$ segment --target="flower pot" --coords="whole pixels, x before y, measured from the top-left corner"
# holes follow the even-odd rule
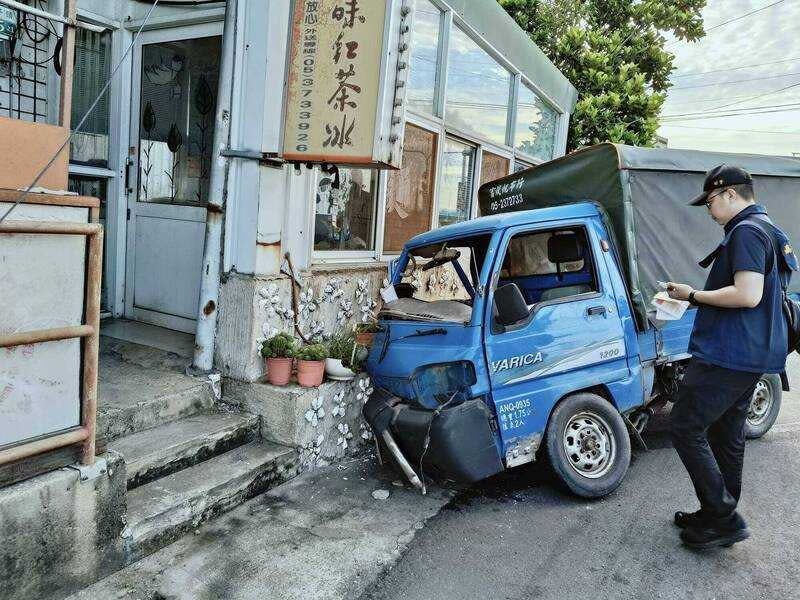
[[[291,378],[293,358],[269,358],[266,360],[267,366],[267,376],[270,383],[277,386],[284,386],[288,384]]]
[[[317,387],[323,382],[325,367],[325,361],[314,361],[298,360],[297,377],[299,385],[303,387]]]
[[[356,333],[356,343],[363,346],[368,347],[368,348],[372,346],[375,334],[374,332],[368,332],[364,333]]]
[[[337,381],[349,381],[355,378],[355,373],[350,369],[344,366],[340,359],[327,358],[325,361],[325,371],[329,379]]]

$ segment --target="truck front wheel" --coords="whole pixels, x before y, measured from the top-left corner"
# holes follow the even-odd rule
[[[762,437],[774,424],[780,411],[782,396],[782,383],[779,375],[773,374],[762,375],[756,386],[751,402],[746,420],[745,431],[747,439],[754,439]]]
[[[631,457],[631,441],[624,422],[618,411],[605,398],[589,393],[579,393],[564,399],[555,408],[548,422],[546,447],[551,466],[560,480],[573,493],[584,498],[597,498],[609,494],[619,486],[627,473]]]

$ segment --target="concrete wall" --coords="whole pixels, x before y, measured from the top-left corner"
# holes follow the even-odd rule
[[[261,342],[281,331],[287,331],[294,334],[294,312],[290,279],[282,275],[262,277],[233,274],[222,284],[215,362],[225,377],[243,381],[256,381],[265,374],[264,363],[259,354]],[[378,313],[379,290],[388,274],[385,265],[318,266],[312,271],[298,272],[302,285],[297,292],[299,326],[308,339],[326,340],[337,330],[352,327]]]
[[[79,472],[71,468],[62,469],[4,488],[0,490],[0,597],[4,600],[45,600],[61,598],[96,581],[122,567],[124,562],[120,535],[124,527],[126,482],[125,464],[120,456],[110,453],[104,457],[107,461],[107,471],[94,480],[81,481]]]
[[[262,433],[264,439],[297,449],[301,471],[335,462],[354,454],[362,444],[372,444],[373,436],[361,415],[361,409],[372,392],[371,381],[367,374],[362,373],[350,382],[325,382],[318,388],[302,388],[296,385],[279,387],[258,383],[245,383],[228,380],[225,385],[226,401],[231,401],[244,410],[262,417]]]

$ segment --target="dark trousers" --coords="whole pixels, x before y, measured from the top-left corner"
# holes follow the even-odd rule
[[[673,408],[671,418],[672,442],[692,480],[704,516],[710,524],[725,524],[733,518],[741,493],[741,483],[745,443],[745,423],[754,390],[761,375],[718,367],[693,359],[687,368],[682,384],[679,400]]]

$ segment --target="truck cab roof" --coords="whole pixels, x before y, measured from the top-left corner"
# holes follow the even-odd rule
[[[596,217],[600,214],[596,205],[589,201],[584,201],[571,204],[505,213],[483,217],[442,227],[419,235],[410,240],[407,245],[411,247],[433,244],[450,239],[459,238],[490,232],[514,226],[532,223],[544,223],[551,221]]]

